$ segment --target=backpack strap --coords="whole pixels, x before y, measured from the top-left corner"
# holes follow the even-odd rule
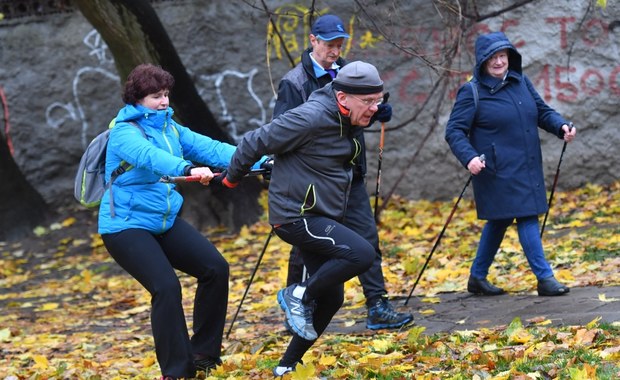
[[[477,81],[475,78],[472,78],[468,83],[470,86],[471,87],[474,99],[475,111],[477,113],[478,106],[479,100],[478,88]]]
[[[112,190],[113,189],[112,185],[115,179],[122,174],[129,170],[133,166],[127,162],[122,161],[120,165],[112,172],[110,180],[106,185],[109,189],[110,195],[109,193],[110,201],[110,213],[111,217],[115,217],[114,206],[114,200]],[[143,129],[139,125],[139,124],[133,121],[129,121],[128,123],[135,127],[139,130],[145,139],[147,138],[145,133]],[[115,120],[114,118],[110,124],[110,128],[115,125]]]
[[[474,126],[474,125],[478,110],[479,97],[478,88],[478,82],[476,78],[472,76],[472,79],[468,82],[466,83],[471,87],[474,100],[475,113],[474,114],[474,119],[467,136],[471,136],[471,132]]]

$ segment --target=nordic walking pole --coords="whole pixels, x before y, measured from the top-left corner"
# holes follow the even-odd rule
[[[381,170],[383,151],[384,145],[385,123],[381,121],[381,127],[379,147],[378,166],[378,171],[377,178],[375,195],[374,214],[375,223],[379,223],[378,206],[378,202],[380,194],[380,188]],[[389,96],[389,92],[385,93],[383,98],[382,103],[387,103]]]
[[[443,235],[455,212],[458,205],[471,181],[472,181],[473,175],[470,175],[458,198],[453,207],[446,222],[443,227],[434,244],[431,251],[424,264],[422,269],[419,274],[404,304],[406,305],[411,297],[428,264],[429,263],[434,252],[438,246]],[[485,156],[483,153],[479,158],[483,163],[485,160]]]
[[[554,180],[550,193],[548,204],[548,209],[544,217],[540,233],[540,237],[542,238],[547,220],[551,207],[554,194],[557,184],[560,172],[560,168],[567,145],[567,141],[564,141],[563,146],[559,160]],[[569,132],[574,128],[572,121],[569,124]]]
[[[383,121],[381,125],[380,141],[379,146],[378,171],[377,178],[375,195],[374,214],[375,223],[378,223],[378,202],[380,194],[380,189],[381,169],[383,150],[384,142],[384,138],[385,124]]]
[[[249,281],[247,285],[244,293],[236,311],[232,320],[229,328],[227,332],[226,336],[227,340],[236,320],[241,308],[244,301],[249,291],[249,289],[253,281],[255,275],[257,271],[271,239],[274,233],[274,229],[272,228],[269,233],[267,239],[261,252],[258,258],[258,260],[252,273]]]

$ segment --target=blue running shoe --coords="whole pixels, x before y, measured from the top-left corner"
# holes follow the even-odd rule
[[[381,297],[374,305],[368,308],[367,328],[372,330],[385,329],[396,329],[414,320],[412,313],[401,313],[396,311],[389,302],[387,297]]]

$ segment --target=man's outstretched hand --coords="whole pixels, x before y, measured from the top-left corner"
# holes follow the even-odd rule
[[[227,171],[225,170],[220,173],[215,173],[215,175],[211,181],[211,183],[215,185],[219,185],[228,188],[234,188],[238,186],[238,182],[231,182],[227,177]]]

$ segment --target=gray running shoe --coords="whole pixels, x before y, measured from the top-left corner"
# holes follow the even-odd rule
[[[311,341],[317,339],[318,335],[313,326],[313,315],[315,307],[315,302],[313,301],[305,305],[300,298],[293,296],[293,291],[298,284],[294,284],[279,291],[277,295],[277,299],[281,309],[285,312],[288,323],[295,333],[302,338]]]

